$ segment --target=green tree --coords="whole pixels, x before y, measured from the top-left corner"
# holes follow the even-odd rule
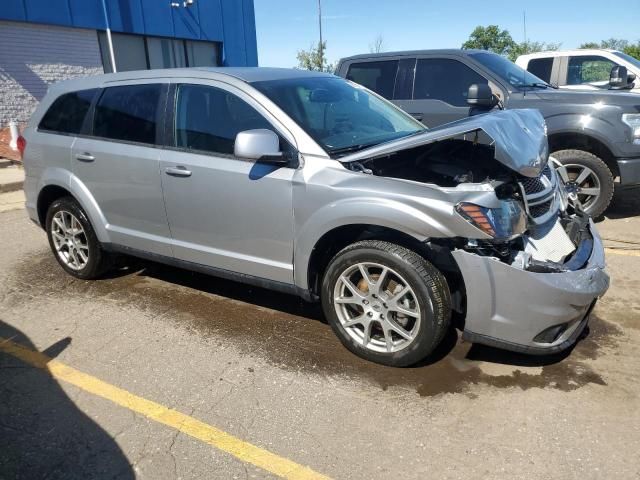
[[[297,52],[298,68],[315,71],[332,72],[335,70],[335,66],[327,62],[326,55],[326,41],[323,41],[321,45],[319,41],[316,46],[311,45],[310,50],[300,50]]]
[[[518,56],[533,53],[544,51],[554,51],[559,49],[561,45],[560,43],[548,43],[528,40],[523,42],[517,43],[509,50],[508,56],[511,61],[515,61]]]
[[[640,41],[639,41],[635,44],[631,44],[624,48],[623,52],[639,60],[640,60]]]
[[[611,38],[606,40],[602,40],[601,42],[588,42],[581,44],[579,48],[584,49],[612,49],[620,51],[629,55],[637,59],[640,59],[640,40],[634,44],[627,40]]]
[[[490,25],[486,27],[477,26],[470,35],[468,40],[462,44],[462,49],[479,49],[488,50],[503,55],[509,55],[509,52],[514,48],[516,44],[510,34],[507,30],[500,30],[497,25]]]

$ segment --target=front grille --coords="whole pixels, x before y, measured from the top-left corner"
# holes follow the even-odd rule
[[[519,183],[521,187],[525,202],[526,209],[529,216],[535,223],[544,223],[548,219],[556,205],[557,177],[553,173],[548,163],[542,171],[540,176],[536,178],[522,178]]]
[[[524,188],[525,194],[532,194],[539,193],[545,190],[545,185],[539,177],[537,178],[527,178],[521,182]]]
[[[537,218],[542,216],[548,212],[552,206],[553,202],[551,199],[540,204],[533,206],[529,206],[529,212],[532,217]]]

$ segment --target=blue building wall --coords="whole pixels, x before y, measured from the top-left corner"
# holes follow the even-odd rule
[[[171,7],[171,0],[106,0],[111,29],[115,32],[130,33],[198,40],[218,41],[223,43],[223,63],[228,66],[257,66],[258,62],[253,0],[195,0],[192,6],[184,8],[180,0],[181,7]],[[101,0],[0,0],[0,19],[94,29],[106,29]]]

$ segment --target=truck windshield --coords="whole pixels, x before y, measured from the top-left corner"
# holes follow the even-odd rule
[[[493,53],[472,53],[470,56],[496,75],[505,80],[512,86],[517,89],[529,87],[534,87],[545,88],[549,86],[546,82],[515,64],[504,57]]]
[[[389,102],[369,92],[363,87],[336,77],[313,77],[255,82],[251,84],[275,103],[297,123],[332,156],[338,156],[426,130],[424,126]]]
[[[622,52],[615,51],[611,53],[621,58],[630,63],[639,69],[640,69],[640,60],[637,59],[629,55]]]

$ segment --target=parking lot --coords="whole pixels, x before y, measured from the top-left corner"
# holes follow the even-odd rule
[[[297,298],[155,264],[127,259],[105,279],[91,282],[75,280],[60,269],[48,249],[45,234],[28,220],[23,209],[0,213],[0,371],[0,476],[4,478],[295,478],[556,478],[640,478],[637,447],[640,443],[640,278],[640,191],[619,192],[606,219],[598,224],[606,241],[611,288],[594,310],[589,334],[571,351],[555,357],[529,357],[461,342],[452,331],[435,356],[415,368],[395,369],[364,362],[344,349],[322,318],[319,306],[306,304]]]

